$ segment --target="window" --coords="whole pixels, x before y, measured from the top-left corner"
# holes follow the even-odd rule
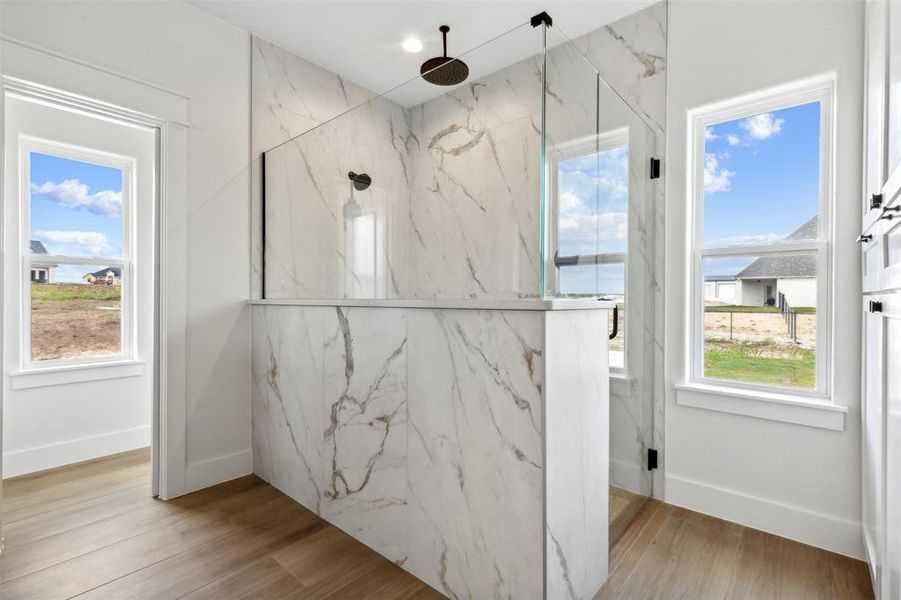
[[[833,81],[819,80],[697,110],[689,114],[692,131],[693,161],[690,177],[693,216],[691,286],[690,380],[803,395],[828,396],[830,349],[829,340],[829,246],[831,203],[832,113]]]
[[[628,236],[629,165],[628,130],[624,128],[563,148],[553,168],[556,212],[555,237],[556,241],[557,291],[564,296],[604,296],[617,301],[619,316],[618,335],[610,341],[610,368],[621,371],[625,370],[626,290],[626,264]]]
[[[103,153],[24,138],[21,147],[24,186],[21,210],[23,241],[22,255],[23,273],[22,363],[24,367],[117,360],[131,357],[129,253],[129,218],[133,161]]]

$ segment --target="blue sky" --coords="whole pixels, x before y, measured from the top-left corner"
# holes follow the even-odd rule
[[[819,193],[820,104],[815,102],[709,126],[706,131],[705,152],[704,240],[706,245],[719,245],[769,243],[782,239],[817,214]],[[752,261],[748,258],[726,258],[706,262],[705,274],[734,274]]]
[[[627,144],[597,153],[560,161],[558,165],[558,198],[560,209],[558,224],[559,254],[565,256],[627,251],[628,172],[629,152]],[[561,292],[565,294],[622,294],[624,287],[624,270],[622,265],[585,265],[560,269]]]
[[[91,256],[122,257],[122,173],[119,169],[33,152],[30,158],[31,182],[31,239],[42,241],[50,253],[73,256]],[[56,281],[81,281],[81,277],[90,267],[62,266],[54,270],[52,277]]]
[[[785,237],[818,212],[819,188],[820,104],[816,102],[711,125],[706,129],[705,150],[704,240],[706,245],[719,245],[772,243]],[[559,250],[561,255],[588,254],[625,251],[627,247],[628,146],[559,162],[558,170],[558,196],[560,205]],[[593,266],[561,268],[561,292],[566,293],[621,294],[624,288],[623,267],[609,265],[598,268]],[[725,257],[705,262],[705,274],[736,274],[755,258]]]

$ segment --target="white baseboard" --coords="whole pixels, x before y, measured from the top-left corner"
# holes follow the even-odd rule
[[[614,459],[610,459],[610,484],[625,490],[640,494],[641,488],[642,467],[635,464]]]
[[[151,428],[150,425],[80,438],[43,446],[3,453],[3,466],[2,473],[4,478],[14,477],[136,449],[149,446],[151,442]]]
[[[187,492],[195,491],[253,473],[252,449],[248,449],[188,464],[187,469]]]
[[[666,502],[753,528],[861,560],[865,559],[861,523],[847,520],[830,515],[807,510],[798,506],[782,503],[693,480],[667,474],[665,480]]]

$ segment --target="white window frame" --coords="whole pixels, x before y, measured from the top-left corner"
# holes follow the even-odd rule
[[[688,154],[691,158],[688,168],[686,190],[689,207],[688,255],[690,259],[687,306],[688,312],[689,333],[686,337],[687,368],[686,379],[690,384],[779,394],[806,399],[831,400],[833,354],[832,337],[832,297],[831,290],[833,277],[832,240],[832,218],[834,202],[835,146],[835,75],[831,74],[796,82],[692,110],[688,114]],[[704,186],[705,132],[707,127],[763,113],[771,112],[814,102],[820,102],[820,176],[817,239],[811,241],[783,242],[726,246],[704,246]],[[817,267],[816,358],[816,384],[813,390],[782,386],[711,378],[703,376],[704,356],[704,294],[703,259],[727,256],[765,256],[787,253],[815,254]]]
[[[20,363],[22,372],[44,370],[54,367],[79,367],[135,360],[135,334],[133,282],[132,277],[133,244],[136,234],[132,217],[135,185],[134,176],[136,164],[133,158],[58,142],[21,135],[19,142],[20,187],[19,192],[20,248],[20,269],[19,284],[21,292],[20,335]],[[31,196],[30,157],[33,152],[119,169],[122,173],[122,258],[100,256],[80,257],[50,254],[32,255],[30,250],[31,230]],[[31,329],[31,283],[30,276],[32,265],[36,261],[64,265],[119,267],[121,271],[121,282],[120,353],[71,359],[32,360]]]
[[[628,314],[628,283],[629,261],[628,245],[631,239],[627,231],[627,252],[609,252],[562,257],[558,256],[559,242],[559,162],[598,153],[625,146],[631,150],[629,127],[622,127],[555,146],[550,163],[550,185],[552,200],[549,234],[549,247],[553,249],[548,261],[553,275],[553,296],[560,294],[560,271],[563,267],[557,263],[559,258],[573,259],[577,262],[565,266],[613,264],[623,264],[624,275],[623,300],[624,311]],[[610,372],[622,376],[628,372],[628,340],[624,333],[623,338],[623,367],[610,367]],[[627,223],[629,218],[629,199],[627,195]]]

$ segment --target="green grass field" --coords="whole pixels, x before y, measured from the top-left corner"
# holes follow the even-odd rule
[[[772,306],[755,306],[733,305],[710,305],[705,307],[705,312],[731,312],[754,313],[779,313],[778,307]],[[813,307],[793,307],[796,312],[800,314],[814,314],[817,310]]]
[[[121,287],[110,285],[64,284],[52,284],[32,284],[31,301],[42,301],[55,302],[73,300],[114,301],[118,301],[121,296]]]
[[[762,384],[777,385],[811,389],[815,387],[815,351],[801,348],[795,348],[781,352],[779,356],[772,356],[772,345],[766,342],[740,344],[708,343],[705,348],[704,367],[705,377]]]

